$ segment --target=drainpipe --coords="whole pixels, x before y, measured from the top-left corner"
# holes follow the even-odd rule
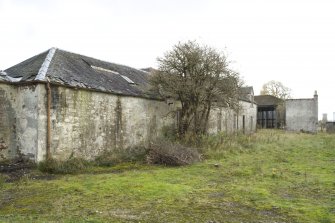
[[[51,91],[49,79],[47,78],[46,88],[47,92],[47,137],[46,154],[46,158],[47,160],[51,159],[51,149],[50,151],[51,143],[51,117],[50,119],[51,113]]]

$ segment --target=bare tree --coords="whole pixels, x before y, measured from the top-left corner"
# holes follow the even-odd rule
[[[260,93],[262,95],[271,95],[284,100],[290,98],[291,89],[283,85],[281,82],[272,80],[264,84]]]
[[[206,130],[210,112],[213,106],[227,106],[238,109],[238,89],[240,85],[239,74],[228,68],[228,62],[226,56],[207,46],[202,46],[193,41],[183,43],[179,43],[174,46],[172,50],[165,53],[164,57],[158,59],[159,67],[150,80],[152,84],[158,90],[163,97],[170,97],[181,102],[180,116],[178,126],[178,134],[182,137],[188,131],[198,134],[203,134]]]

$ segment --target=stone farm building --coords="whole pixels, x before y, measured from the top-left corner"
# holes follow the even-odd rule
[[[148,72],[117,64],[106,62],[89,57],[65,51],[55,48],[49,50],[24,61],[2,72],[0,76],[0,159],[10,159],[22,155],[38,162],[43,160],[48,156],[63,160],[72,156],[92,159],[106,150],[118,152],[116,150],[139,145],[148,145],[149,141],[161,135],[163,126],[176,126],[176,115],[178,108],[178,103],[167,102],[149,91]],[[253,92],[251,87],[241,94],[241,109],[237,113],[228,108],[216,108],[211,111],[208,129],[208,133],[241,131],[248,133],[255,131],[257,107],[253,100]]]
[[[260,128],[279,128],[284,125],[284,120],[285,120],[283,108],[283,100],[271,95],[259,95],[254,97],[255,101],[257,104],[257,127]]]
[[[286,118],[286,130],[291,131],[299,131],[313,133],[317,133],[318,121],[318,96],[316,90],[313,98],[293,99],[289,99],[285,100]]]
[[[318,124],[318,96],[316,90],[313,98],[295,99],[289,99],[283,100],[273,96],[269,95],[260,95],[254,97],[257,104],[257,128],[284,128],[288,131],[298,131],[312,133],[316,133]]]

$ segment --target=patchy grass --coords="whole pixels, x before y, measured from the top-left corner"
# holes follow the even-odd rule
[[[187,222],[335,222],[335,136],[323,134],[313,135],[289,133],[278,131],[261,131],[253,136],[238,136],[234,138],[226,136],[218,136],[208,139],[206,154],[207,160],[193,165],[175,168],[128,163],[112,167],[91,167],[87,173],[72,175],[59,175],[55,178],[47,181],[28,177],[9,183],[4,182],[5,176],[0,177],[0,222],[47,222],[51,221],[74,222]]]

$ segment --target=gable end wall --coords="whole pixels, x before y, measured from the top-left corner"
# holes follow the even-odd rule
[[[313,98],[309,99],[290,99],[286,100],[285,104],[286,108],[286,129],[289,131],[302,131],[306,132],[315,133],[317,132],[318,118],[318,102],[317,98]]]

